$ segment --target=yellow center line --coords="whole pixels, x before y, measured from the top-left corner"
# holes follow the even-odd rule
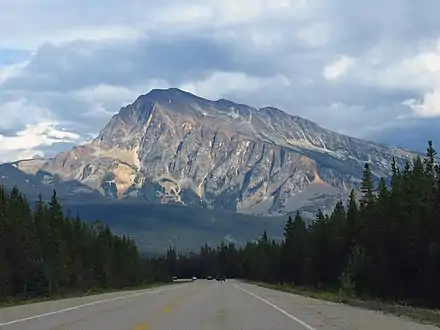
[[[179,305],[181,303],[186,299],[196,294],[201,292],[204,288],[197,288],[196,290],[192,290],[183,294],[175,296],[168,300],[162,309],[162,314],[163,314],[167,315],[171,313],[172,308]],[[141,325],[139,325],[134,327],[133,330],[149,330],[150,328],[149,324],[145,323]],[[149,319],[150,323],[155,321],[159,314],[155,314],[156,317],[153,317],[153,320]]]

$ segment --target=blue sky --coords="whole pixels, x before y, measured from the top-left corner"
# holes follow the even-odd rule
[[[29,51],[17,49],[1,49],[0,47],[0,66],[2,67],[6,66],[11,65],[18,62],[25,61],[31,55]]]
[[[423,150],[428,139],[440,140],[440,39],[439,0],[387,0],[353,1],[341,0],[160,0],[102,1],[30,0],[5,2],[0,13],[0,161],[9,161],[38,154],[49,155],[73,145],[90,140],[119,108],[153,88],[177,87],[211,99],[227,98],[257,107],[270,105],[312,120],[325,127],[357,137]]]

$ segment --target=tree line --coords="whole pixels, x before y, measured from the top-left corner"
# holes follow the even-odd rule
[[[223,276],[316,288],[326,290],[338,290],[347,295],[405,301],[415,304],[436,307],[440,306],[440,185],[440,167],[435,162],[437,153],[429,141],[426,157],[417,157],[400,169],[394,160],[390,165],[392,174],[388,181],[383,177],[376,183],[369,164],[365,164],[359,197],[353,189],[347,201],[339,201],[330,215],[319,211],[311,224],[307,225],[299,213],[287,219],[282,242],[275,242],[264,231],[260,238],[241,247],[224,243],[214,248],[205,243],[198,252],[181,254],[172,246],[164,256],[142,258],[135,244],[129,237],[113,235],[109,228],[97,222],[87,224],[64,213],[55,193],[47,204],[40,198],[32,208],[16,187],[8,193],[0,186],[0,299],[7,297],[26,298],[69,291],[81,291],[97,288],[120,288],[137,285],[144,282],[167,281],[173,276],[186,277]]]
[[[12,297],[23,299],[77,291],[85,291],[98,288],[122,288],[143,282],[142,264],[135,242],[126,236],[116,236],[105,226],[98,222],[87,224],[76,218],[64,214],[55,192],[48,204],[40,197],[33,208],[15,186],[9,193],[0,185],[0,301]]]
[[[319,211],[311,225],[307,225],[298,213],[293,217],[289,217],[284,229],[284,239],[280,244],[270,239],[265,232],[256,242],[250,242],[243,247],[236,247],[232,244],[222,244],[215,248],[205,245],[196,253],[178,255],[173,247],[169,249],[167,255],[156,259],[156,269],[178,276],[197,276],[220,275],[276,283],[287,283],[305,287],[337,291],[347,295],[384,299],[434,307],[440,307],[440,168],[435,162],[437,153],[429,141],[426,157],[419,157],[407,162],[403,168],[398,168],[394,159],[391,164],[392,174],[388,182],[382,177],[376,184],[369,163],[365,164],[359,196],[352,190],[348,201],[339,201],[330,215]]]

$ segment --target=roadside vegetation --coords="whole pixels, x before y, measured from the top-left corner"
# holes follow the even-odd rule
[[[136,245],[129,237],[115,235],[105,226],[97,222],[86,224],[77,217],[72,217],[63,213],[55,191],[51,200],[47,203],[40,198],[32,209],[25,197],[15,187],[8,193],[0,185],[0,305],[16,304],[25,301],[38,301],[50,298],[60,298],[86,294],[100,293],[131,288],[141,288],[156,283],[168,281],[166,277],[158,278],[153,276],[148,260],[141,259]]]

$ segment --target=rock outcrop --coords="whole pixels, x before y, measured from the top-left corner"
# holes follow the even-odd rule
[[[399,163],[415,154],[396,147],[356,139],[325,129],[306,119],[290,115],[276,108],[267,107],[258,109],[226,100],[210,101],[177,89],[155,90],[141,96],[133,103],[122,108],[109,122],[92,142],[61,153],[51,159],[36,159],[17,162],[12,165],[23,173],[34,176],[45,172],[46,184],[55,186],[75,181],[78,185],[72,190],[67,189],[71,198],[81,195],[100,196],[107,199],[141,199],[151,203],[176,203],[186,205],[199,205],[206,208],[231,210],[243,213],[273,215],[285,214],[298,209],[313,215],[317,208],[328,209],[341,197],[345,198],[352,188],[358,187],[365,162],[370,162],[375,176],[388,176],[390,169],[389,165],[394,155]],[[11,164],[0,165],[0,175],[7,178]]]

